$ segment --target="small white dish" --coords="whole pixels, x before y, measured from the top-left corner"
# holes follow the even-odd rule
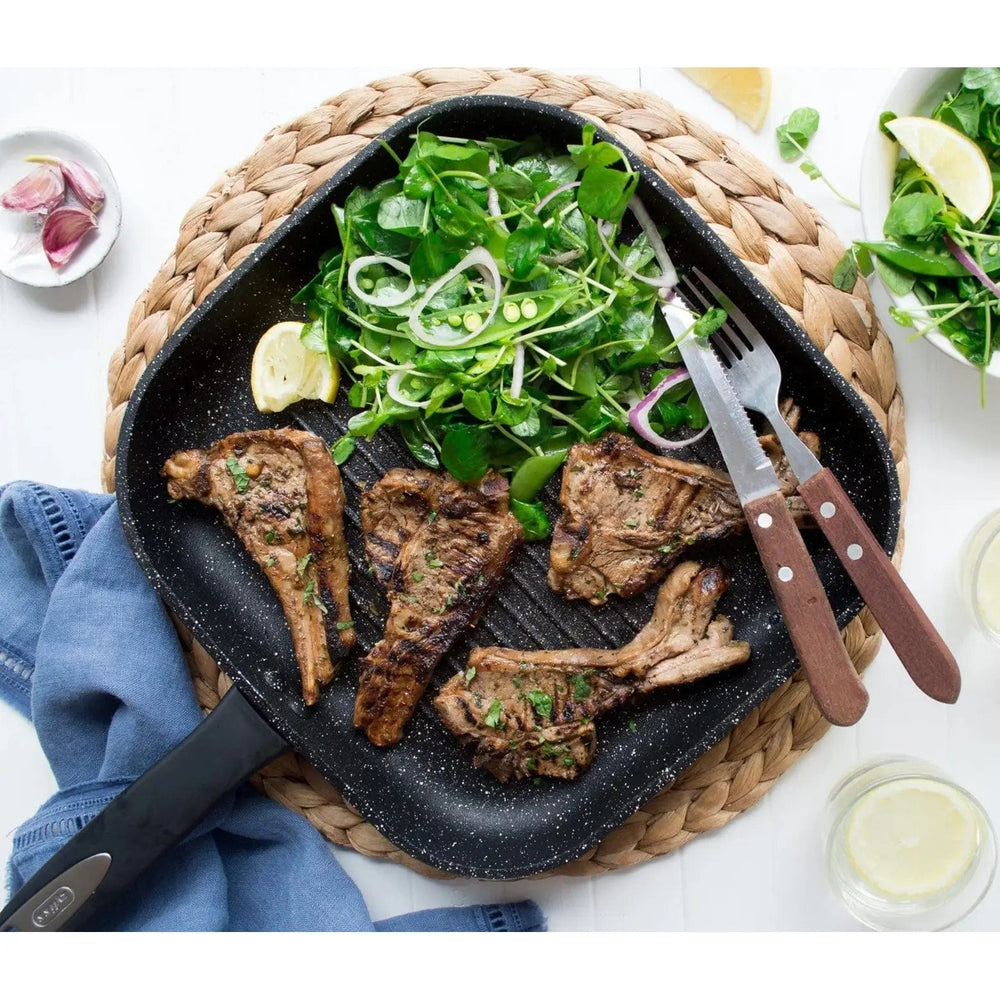
[[[37,287],[55,287],[67,285],[89,273],[104,260],[117,238],[121,224],[122,209],[120,193],[109,166],[101,155],[86,142],[61,132],[48,130],[31,130],[14,133],[0,139],[0,192],[6,191],[38,165],[26,162],[27,156],[44,155],[78,161],[93,172],[104,188],[106,200],[97,216],[98,228],[88,236],[71,259],[62,268],[52,268],[43,252],[40,241],[40,220],[36,215],[0,208],[0,273],[18,282]],[[75,204],[72,194],[67,194],[66,204]]]
[[[880,131],[877,118],[872,124],[863,154],[860,183],[860,201],[863,227],[868,241],[884,241],[883,225],[890,206],[894,173],[899,154],[899,146]],[[920,68],[905,71],[898,79],[880,106],[878,112],[891,111],[900,116],[929,116],[947,92],[958,89],[964,68]],[[945,335],[932,329],[922,338],[966,366],[976,368],[956,349]],[[897,295],[889,291],[898,308],[907,311],[919,311],[922,305],[915,294]],[[985,373],[993,377],[1000,377],[1000,355],[995,355]]]

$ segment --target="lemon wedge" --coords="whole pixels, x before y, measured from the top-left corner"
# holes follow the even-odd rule
[[[272,326],[259,340],[253,356],[250,381],[253,398],[258,410],[264,413],[280,412],[293,403],[307,399],[314,399],[330,402],[334,401],[339,385],[339,366],[325,354],[310,350],[303,345],[301,337],[304,323],[285,321]]]
[[[879,785],[862,796],[849,815],[846,832],[846,848],[849,859],[859,875],[878,891],[894,898],[912,898],[936,894],[956,884],[975,857],[978,834],[976,819],[971,807],[961,794],[949,785],[925,778],[905,778]]]
[[[682,73],[709,93],[755,131],[760,129],[769,110],[771,97],[771,71],[765,68],[739,67],[735,68],[693,68],[681,69]]]
[[[993,198],[993,181],[989,163],[977,144],[954,128],[932,119],[911,116],[892,119],[884,125],[917,164],[928,174],[948,200],[973,222],[978,221],[989,208]]]

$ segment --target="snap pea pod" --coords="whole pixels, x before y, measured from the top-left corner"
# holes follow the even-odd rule
[[[882,242],[864,242],[858,241],[855,245],[863,248],[883,260],[897,267],[915,274],[940,277],[967,277],[969,272],[955,257],[946,251],[925,247],[917,248],[890,241]],[[983,252],[982,265],[985,272],[990,274],[1000,272],[1000,251],[994,246]]]
[[[538,495],[555,472],[562,464],[568,453],[567,449],[527,458],[520,465],[511,480],[510,493],[512,499],[523,502],[530,502]]]

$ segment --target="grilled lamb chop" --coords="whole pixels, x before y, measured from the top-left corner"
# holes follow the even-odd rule
[[[375,576],[385,586],[390,606],[384,636],[364,659],[353,721],[379,747],[398,742],[438,663],[458,636],[473,628],[523,537],[522,525],[509,513],[507,480],[490,474],[478,484],[463,484],[442,473],[394,468],[362,496],[362,521],[368,557]]]
[[[344,495],[339,473],[324,441],[313,435],[295,429],[249,431],[233,434],[204,449],[176,452],[163,466],[171,498],[193,498],[220,510],[227,525],[236,533],[276,591],[291,630],[295,653],[301,674],[303,698],[307,706],[318,702],[321,687],[330,681],[355,639],[348,599],[348,559],[343,530]]]
[[[634,697],[662,687],[688,683],[745,662],[750,654],[746,643],[732,640],[732,625],[723,617],[712,618],[717,601],[728,585],[723,570],[689,561],[675,568],[661,587],[651,620],[629,644],[618,650],[576,649],[557,651],[520,651],[497,648],[474,648],[466,672],[456,674],[442,689],[433,702],[447,729],[475,748],[474,764],[488,768],[500,781],[536,775],[573,779],[590,764],[596,749],[595,717]]]
[[[658,582],[692,544],[723,538],[746,527],[743,512],[729,475],[710,467],[650,453],[620,434],[610,433],[593,443],[573,445],[564,468],[560,497],[562,511],[553,531],[548,578],[551,589],[570,599],[582,598],[594,605],[601,605],[612,592],[628,598]],[[792,512],[800,521],[808,516],[805,504],[795,493],[798,485],[774,434],[759,439],[775,468]],[[802,432],[801,439],[818,455],[818,437]],[[798,411],[785,408],[794,422]]]

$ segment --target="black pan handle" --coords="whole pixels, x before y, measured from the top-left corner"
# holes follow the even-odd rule
[[[24,885],[0,914],[0,930],[42,931],[78,928],[97,909],[127,886],[184,837],[223,795],[286,749],[286,744],[233,687],[211,714],[181,743],[131,785],[63,847]]]

